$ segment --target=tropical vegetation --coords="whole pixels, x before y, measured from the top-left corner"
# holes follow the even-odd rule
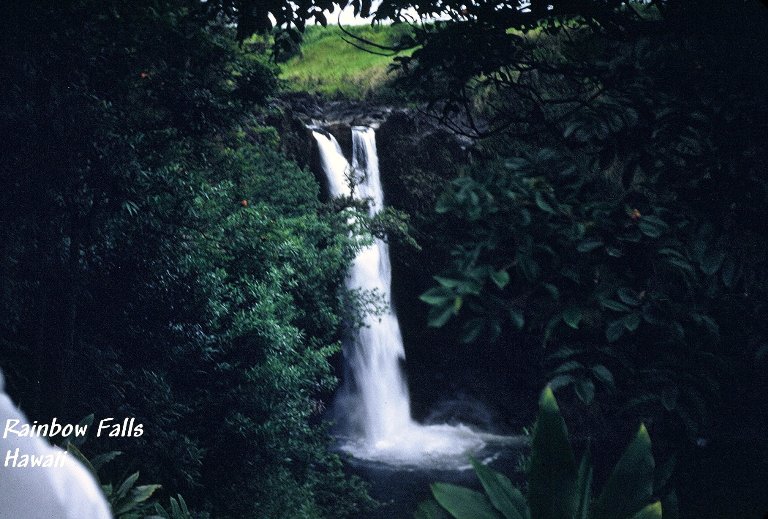
[[[544,386],[524,482],[475,462],[479,490],[438,483],[417,517],[594,518],[763,517],[768,503],[757,487],[768,475],[767,412],[761,395],[767,387],[768,215],[768,38],[768,10],[756,0],[729,3],[690,0],[505,2],[446,0],[353,0],[349,6],[375,23],[361,28],[315,27],[340,0],[106,0],[13,1],[2,7],[0,110],[0,364],[10,393],[32,420],[76,423],[83,416],[132,416],[146,427],[141,438],[106,438],[73,447],[100,478],[118,516],[314,518],[368,517],[376,506],[365,484],[332,449],[325,412],[334,397],[344,325],[358,321],[365,304],[339,290],[354,254],[372,234],[391,238],[395,271],[411,281],[395,298],[408,315],[404,330],[409,354],[440,350],[448,359],[491,357],[496,376],[514,381],[520,410]],[[319,181],[290,145],[304,134],[284,122],[287,92],[309,92],[321,99],[391,103],[412,119],[380,140],[387,204],[396,209],[371,222],[364,203],[325,199]],[[732,478],[715,503],[702,502],[701,494],[718,485],[726,473]],[[568,421],[574,446],[598,439],[577,464],[564,422]],[[412,146],[413,134],[426,128],[426,145]],[[620,459],[612,472],[604,474],[604,459]],[[630,430],[644,424],[620,457]],[[593,473],[604,489],[593,497]],[[527,422],[516,417],[505,425],[520,428]]]
[[[594,471],[589,451],[585,452],[578,467],[568,439],[568,433],[551,389],[547,387],[541,395],[538,415],[532,441],[528,478],[527,499],[506,476],[474,460],[472,464],[485,493],[446,483],[434,483],[431,488],[434,499],[421,503],[415,515],[416,519],[436,519],[446,517],[446,512],[457,519],[488,518],[523,519],[550,519],[567,518],[590,519],[605,518],[652,519],[669,518],[678,517],[674,492],[667,495],[665,505],[652,497],[660,494],[666,481],[659,478],[654,482],[655,465],[648,433],[643,424],[616,464],[598,497],[593,499],[592,492]]]

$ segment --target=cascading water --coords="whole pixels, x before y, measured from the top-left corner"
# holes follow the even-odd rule
[[[390,300],[391,274],[388,245],[383,240],[377,239],[357,254],[348,272],[346,283],[348,289],[376,295],[384,299],[384,313],[366,316],[364,326],[354,329],[344,345],[345,379],[335,404],[336,415],[343,431],[343,450],[358,458],[379,461],[391,464],[447,467],[465,465],[467,453],[480,451],[488,441],[495,442],[504,438],[476,432],[463,425],[420,425],[411,418],[409,396],[401,365],[405,355],[399,324]],[[331,197],[352,196],[357,199],[368,199],[371,216],[383,208],[383,194],[380,180],[374,129],[366,127],[352,127],[353,159],[351,168],[334,136],[313,130],[319,149],[322,166],[327,177]]]

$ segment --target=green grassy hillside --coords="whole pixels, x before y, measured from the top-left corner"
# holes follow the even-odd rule
[[[365,52],[344,41],[341,29],[333,24],[326,27],[314,26],[307,29],[298,54],[282,65],[281,79],[285,80],[286,88],[295,91],[304,91],[332,96],[340,96],[358,99],[365,98],[382,91],[393,76],[388,70],[393,58]],[[378,26],[356,26],[345,28],[356,36],[383,45],[392,44],[410,28],[404,25],[382,25]]]

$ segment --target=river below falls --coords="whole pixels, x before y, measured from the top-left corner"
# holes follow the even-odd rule
[[[443,481],[480,490],[480,483],[467,462],[461,470],[446,470],[417,467],[399,467],[345,456],[348,470],[368,482],[370,495],[382,505],[372,513],[364,514],[358,519],[411,519],[419,503],[431,497],[430,484]],[[495,452],[481,452],[479,456],[493,457],[487,465],[507,475],[518,488],[524,483],[524,477],[520,470],[521,458],[529,453],[525,442],[520,441]]]

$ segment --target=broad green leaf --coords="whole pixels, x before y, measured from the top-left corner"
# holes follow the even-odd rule
[[[527,159],[520,157],[513,157],[506,160],[505,163],[505,167],[511,170],[517,170],[524,169],[530,163]]]
[[[442,277],[443,276],[433,276],[434,279],[443,287],[451,289],[457,287],[461,282],[460,280]]]
[[[419,504],[414,515],[414,519],[449,519],[449,515],[445,511],[434,499],[428,499],[430,500],[423,501]]]
[[[429,326],[438,328],[443,326],[454,314],[454,309],[453,305],[447,305],[441,308],[434,307],[430,310],[428,318],[428,324]]]
[[[171,514],[174,518],[180,516],[182,512],[177,501],[172,496],[170,499],[171,510]]]
[[[678,268],[687,272],[693,273],[694,269],[692,265],[687,260],[671,257],[666,261],[670,264]]]
[[[545,200],[541,192],[537,191],[535,195],[535,200],[536,204],[541,210],[554,215],[555,211],[554,208]]]
[[[635,295],[634,291],[626,287],[622,287],[617,290],[617,294],[620,300],[624,303],[631,306],[637,306],[641,303],[637,296]]]
[[[591,370],[594,376],[603,383],[610,387],[615,387],[615,381],[613,376],[610,370],[603,365],[599,364],[592,367]]]
[[[647,236],[653,238],[658,238],[669,228],[668,224],[656,216],[648,215],[650,216],[641,216],[638,223],[638,226],[641,232]]]
[[[641,317],[639,313],[632,313],[627,315],[623,318],[623,322],[625,327],[628,331],[632,332],[636,331],[639,326],[641,322]]]
[[[654,467],[654,461],[651,450],[651,441],[645,426],[641,425],[638,432],[614,468],[598,499],[593,511],[592,519],[613,519],[629,517],[641,510],[650,501],[653,489]]]
[[[532,519],[571,519],[576,509],[576,501],[575,496],[577,471],[574,456],[568,438],[567,430],[551,388],[546,387],[541,396],[539,403],[539,412],[533,436],[531,451],[528,500]]]
[[[577,245],[577,251],[583,253],[590,252],[604,245],[603,241],[599,240],[584,240]]]
[[[506,476],[478,462],[474,459],[470,460],[492,505],[507,519],[526,519],[528,515],[527,505],[521,492],[516,488]]]
[[[563,319],[565,323],[569,326],[574,329],[578,329],[578,327],[583,315],[581,309],[575,306],[567,307],[563,312]]]
[[[492,271],[490,274],[492,281],[501,289],[505,287],[509,283],[510,277],[508,273],[502,269],[498,271]]]
[[[577,395],[582,402],[587,405],[591,404],[594,399],[595,389],[594,383],[591,379],[587,378],[581,378],[576,380],[574,387]]]
[[[632,517],[632,519],[662,519],[662,507],[661,502],[658,501],[654,503],[649,505],[644,508],[639,512]]]
[[[159,503],[155,503],[154,507],[156,514],[160,517],[164,519],[170,519],[170,517],[168,513]]]
[[[559,300],[560,296],[560,292],[558,288],[554,285],[550,283],[544,283],[543,285],[544,287],[550,295],[553,300]]]
[[[561,364],[554,370],[552,374],[555,375],[561,374],[572,371],[579,371],[584,369],[584,365],[577,361],[573,360],[569,360]]]
[[[619,319],[612,322],[607,326],[606,331],[606,337],[609,342],[615,342],[623,336],[625,329],[623,319]]]
[[[700,263],[700,267],[703,273],[707,275],[713,275],[719,270],[725,257],[725,253],[722,251],[712,251],[710,250],[705,253],[701,259]]]
[[[114,496],[118,499],[124,497],[137,481],[139,476],[139,472],[136,472],[131,475],[125,479],[116,492]]]
[[[706,315],[701,315],[701,320],[702,324],[706,327],[708,331],[714,335],[719,335],[720,331],[719,325],[710,317]]]
[[[435,207],[435,211],[439,214],[444,214],[449,212],[453,210],[456,206],[456,202],[453,196],[450,196],[447,192],[438,199]]]
[[[120,500],[120,505],[113,511],[117,517],[125,517],[128,512],[135,511],[136,507],[151,497],[153,493],[161,487],[161,485],[146,485],[140,486],[132,490],[130,498],[124,500]]]
[[[574,131],[578,129],[583,123],[582,121],[577,119],[569,123],[565,128],[563,132],[563,136],[567,139],[570,135],[574,133]]]
[[[577,510],[575,519],[587,519],[591,502],[591,492],[593,476],[593,467],[590,461],[589,447],[583,456],[579,467],[577,479]]]
[[[561,360],[569,358],[586,351],[582,348],[574,348],[566,346],[561,346],[554,353],[549,356],[550,359],[555,360]]]
[[[674,248],[668,247],[664,247],[658,250],[658,254],[670,257],[675,257],[683,260],[687,260],[687,257],[683,253],[678,250]]]
[[[452,291],[446,289],[441,287],[434,287],[419,296],[420,300],[430,305],[437,306],[441,306],[454,299],[454,295]]]
[[[519,309],[515,308],[510,308],[509,311],[511,321],[518,330],[522,329],[525,323],[525,319],[523,313]]]
[[[486,496],[478,492],[463,487],[445,483],[433,483],[431,487],[433,495],[437,502],[451,514],[456,519],[502,519]]]
[[[557,391],[559,389],[572,383],[576,380],[574,376],[570,375],[558,375],[551,379],[548,385],[552,388],[553,391]]]
[[[614,311],[623,312],[629,312],[631,309],[626,305],[617,301],[612,300],[608,299],[601,300],[601,305],[606,308]]]
[[[177,497],[183,514],[188,515],[190,513],[187,505],[182,495],[178,494]]]
[[[162,485],[156,484],[150,485],[142,485],[135,488],[132,492],[131,501],[134,503],[141,503],[145,501],[151,497],[154,493],[156,491],[160,489]]]
[[[456,287],[459,293],[464,294],[472,294],[477,295],[482,291],[482,286],[480,282],[470,279],[460,281]]]

